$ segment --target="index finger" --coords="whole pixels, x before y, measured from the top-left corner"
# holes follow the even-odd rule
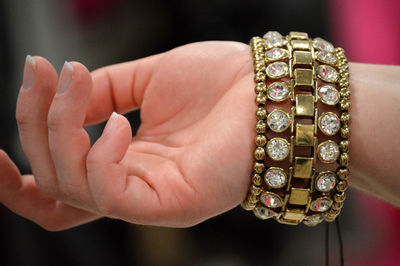
[[[98,123],[109,118],[113,112],[121,113],[125,113],[139,108],[141,104],[146,88],[150,82],[153,71],[157,66],[157,62],[162,54],[156,55],[124,63],[107,66],[96,70],[92,72],[93,88],[89,103],[88,111],[85,122],[86,125]]]

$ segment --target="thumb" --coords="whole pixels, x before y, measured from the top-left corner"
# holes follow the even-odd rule
[[[127,150],[132,138],[131,128],[129,122],[125,117],[114,112],[109,119],[101,137],[96,142],[88,153],[87,162],[86,161],[87,169],[88,183],[92,194],[100,211],[106,215],[111,216],[114,212],[110,210],[110,205],[117,195],[123,192],[126,186],[127,178],[127,169],[120,162],[123,158]]]

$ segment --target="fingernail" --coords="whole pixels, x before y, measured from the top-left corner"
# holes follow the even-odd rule
[[[113,130],[115,126],[116,122],[116,121],[118,118],[118,114],[115,112],[113,112],[109,119],[103,132],[103,135],[107,134]]]
[[[23,78],[23,82],[22,87],[24,90],[28,90],[32,88],[34,84],[35,80],[36,72],[36,63],[33,57],[29,55],[27,55],[25,62]]]
[[[63,66],[60,76],[58,86],[57,95],[60,95],[66,92],[69,88],[73,77],[74,71],[74,69],[70,63],[66,61]]]

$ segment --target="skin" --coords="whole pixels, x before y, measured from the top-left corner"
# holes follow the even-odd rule
[[[91,73],[80,63],[70,62],[73,69],[72,82],[66,92],[57,95],[58,77],[52,65],[42,57],[34,57],[36,65],[34,86],[29,90],[21,89],[18,99],[16,115],[23,149],[32,167],[33,175],[22,175],[5,152],[0,151],[0,202],[12,211],[51,231],[67,229],[103,217],[118,218],[131,223],[175,227],[188,227],[229,210],[242,202],[248,190],[253,161],[255,113],[252,57],[248,45],[235,42],[201,42],[183,46],[155,56],[99,69]],[[350,63],[352,104],[350,185],[400,207],[399,151],[400,111],[400,67]],[[133,140],[129,122],[121,115],[112,115],[102,135],[92,147],[83,126],[100,122],[109,118],[112,112],[124,113],[141,108],[141,124]],[[317,163],[315,168],[320,169],[321,165]]]

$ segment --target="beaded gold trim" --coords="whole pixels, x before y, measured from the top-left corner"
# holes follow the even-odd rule
[[[250,42],[254,60],[256,104],[256,148],[254,154],[255,159],[249,192],[242,205],[244,209],[253,211],[258,218],[263,219],[273,218],[281,223],[295,225],[302,222],[309,226],[314,226],[325,220],[331,222],[339,215],[346,197],[349,158],[350,90],[348,61],[342,48],[334,48],[332,44],[320,38],[310,39],[307,33],[291,32],[286,37],[273,30],[265,34],[263,38],[257,36],[252,38]],[[288,100],[292,105],[290,111],[280,107],[267,112],[268,103],[274,102],[278,105],[284,105]],[[317,159],[326,165],[326,169],[316,172],[315,165]],[[290,165],[284,169],[283,164],[288,161]],[[324,112],[320,111],[317,105],[324,107]],[[289,131],[291,136],[286,139]]]

